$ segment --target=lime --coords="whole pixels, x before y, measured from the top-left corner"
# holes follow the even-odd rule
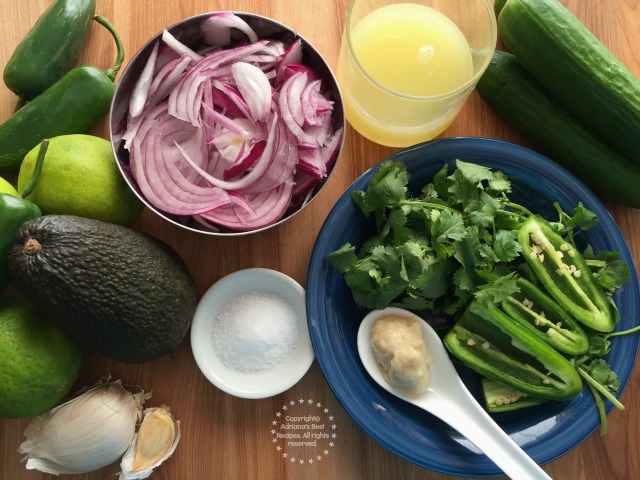
[[[18,195],[18,193],[11,183],[10,183],[6,180],[4,178],[0,177],[0,193],[4,193],[16,196]]]
[[[49,321],[30,303],[21,297],[13,296],[2,296],[0,300],[0,418],[21,418],[39,415],[48,411],[67,395],[77,379],[82,360],[80,347],[57,327]]]
[[[51,138],[40,176],[35,188],[27,198],[41,208],[43,215],[54,214],[74,215],[124,225],[130,225],[139,217],[144,206],[129,187],[120,172],[110,142],[102,138],[90,135],[74,134]],[[18,190],[23,189],[31,177],[39,149],[39,144],[26,155],[21,165],[18,178]]]

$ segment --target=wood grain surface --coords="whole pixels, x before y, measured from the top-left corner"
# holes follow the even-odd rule
[[[176,353],[142,365],[127,365],[87,353],[77,386],[92,384],[105,375],[154,392],[147,405],[167,404],[182,423],[183,437],[174,455],[151,476],[157,480],[244,479],[349,479],[428,479],[441,480],[457,478],[422,469],[387,451],[363,433],[335,398],[316,362],[299,384],[283,394],[263,400],[244,400],[227,395],[210,384],[196,367],[187,338]],[[370,143],[349,127],[343,154],[327,186],[304,212],[283,225],[260,234],[223,239],[186,232],[145,211],[135,227],[169,242],[182,256],[192,272],[199,296],[221,276],[248,267],[270,267],[288,274],[304,286],[306,282],[307,268],[316,235],[334,202],[359,174],[396,150]],[[122,37],[128,60],[152,36],[174,22],[196,14],[220,10],[244,11],[265,15],[286,24],[305,35],[335,69],[348,0],[270,0],[97,0],[97,12],[112,21]],[[640,405],[640,374],[637,368],[621,399],[627,410],[613,412],[609,418],[609,433],[602,438],[597,432],[577,447],[543,468],[554,478],[562,480],[628,480],[640,478],[639,433]],[[309,399],[321,404],[330,413],[337,435],[334,446],[313,463],[292,462],[271,445],[270,423],[286,403]],[[640,1],[560,0],[636,74],[640,77]],[[477,136],[497,138],[529,146],[521,136],[500,119],[473,93],[457,119],[442,137]],[[0,65],[4,66],[16,45],[52,0],[3,0],[0,18]],[[28,480],[56,478],[24,469],[17,450],[29,420],[0,420],[0,480]],[[106,69],[112,64],[116,52],[108,34],[94,24],[81,61]],[[606,202],[628,242],[636,262],[640,262],[640,211]],[[88,480],[109,480],[115,478],[119,465],[115,464],[86,475],[60,477]],[[17,98],[2,85],[0,89],[0,121],[9,117]],[[109,138],[106,120],[93,133]]]

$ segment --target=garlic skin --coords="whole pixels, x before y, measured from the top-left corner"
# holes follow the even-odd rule
[[[123,457],[120,465],[121,469],[119,480],[136,480],[148,478],[156,467],[157,467],[172,455],[180,439],[180,422],[173,419],[168,406],[164,406],[145,409],[142,422],[129,448]]]
[[[56,475],[84,473],[102,468],[118,460],[128,448],[135,434],[136,425],[141,418],[143,402],[151,396],[142,392],[134,394],[123,387],[121,381],[117,381],[100,383],[80,395],[40,416],[34,418],[24,433],[26,438],[20,446],[18,452],[26,454],[22,461],[27,460],[26,468]]]

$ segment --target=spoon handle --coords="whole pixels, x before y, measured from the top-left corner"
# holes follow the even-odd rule
[[[429,410],[451,426],[473,443],[489,457],[509,477],[516,480],[551,480],[550,476],[537,464],[499,427],[489,415],[476,401],[461,381],[459,381],[459,395],[456,405],[449,401],[440,402],[434,401]]]

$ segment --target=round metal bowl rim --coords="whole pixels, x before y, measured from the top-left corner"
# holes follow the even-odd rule
[[[247,17],[269,24],[302,40],[304,46],[310,50],[324,66],[326,70],[322,75],[323,79],[328,79],[332,85],[331,89],[335,92],[333,121],[335,122],[335,131],[342,127],[342,138],[334,161],[325,178],[321,180],[314,193],[301,207],[269,225],[257,229],[245,231],[234,231],[230,230],[218,231],[194,228],[180,223],[152,205],[138,190],[123,167],[123,163],[128,164],[128,156],[125,163],[121,161],[119,153],[122,141],[114,139],[114,132],[123,118],[117,116],[118,107],[124,108],[123,112],[124,116],[129,108],[120,106],[128,103],[129,93],[126,97],[127,103],[122,100],[123,81],[127,81],[131,65],[136,65],[140,58],[161,35],[164,30],[170,31],[192,23],[196,23],[222,11],[207,12],[188,17],[176,22],[155,34],[140,47],[125,66],[121,74],[120,79],[116,86],[109,112],[109,136],[116,163],[121,174],[129,187],[145,206],[151,210],[157,216],[183,229],[202,234],[222,237],[243,236],[262,232],[278,226],[295,216],[309,206],[320,193],[333,174],[342,155],[345,141],[346,129],[346,121],[342,93],[334,73],[322,54],[302,35],[293,29],[278,21],[262,15],[239,11],[224,10],[240,17]]]

